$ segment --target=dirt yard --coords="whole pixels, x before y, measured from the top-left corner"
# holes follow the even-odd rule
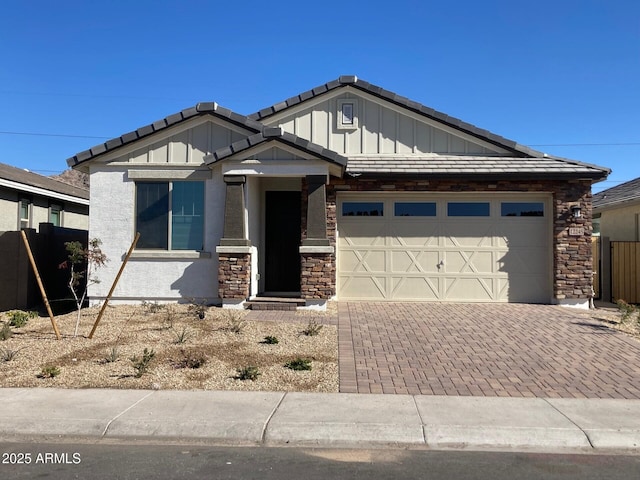
[[[0,387],[51,387],[74,388],[245,390],[338,392],[338,366],[337,327],[330,325],[316,327],[300,314],[300,323],[287,323],[243,320],[246,312],[212,307],[206,309],[204,319],[199,319],[192,306],[147,304],[142,306],[109,306],[92,339],[88,337],[98,313],[98,307],[83,309],[78,336],[74,336],[77,312],[55,317],[63,339],[57,340],[48,316],[30,318],[23,327],[7,326],[10,320],[8,311],[0,314],[0,329],[9,334],[0,332]],[[294,370],[284,365],[297,360],[308,360],[312,370]],[[145,372],[143,358],[145,349],[154,353]],[[306,335],[302,330],[317,330],[316,335]],[[240,378],[242,373],[249,377],[257,373],[255,380]],[[265,337],[273,337],[270,344]]]

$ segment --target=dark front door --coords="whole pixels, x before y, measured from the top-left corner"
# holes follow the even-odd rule
[[[301,218],[301,193],[293,191],[266,191],[265,236],[265,292],[300,292],[300,255],[299,251],[301,232],[300,228]]]

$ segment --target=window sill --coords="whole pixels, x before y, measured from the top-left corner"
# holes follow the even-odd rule
[[[187,250],[183,251],[175,250],[177,251],[154,250],[136,250],[131,254],[131,259],[174,259],[179,260],[183,259],[187,260],[194,259],[202,259],[211,258],[211,253],[203,251],[193,251]]]

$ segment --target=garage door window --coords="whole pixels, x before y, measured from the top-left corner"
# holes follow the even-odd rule
[[[431,217],[436,216],[436,202],[395,202],[394,207],[394,216],[425,217]]]
[[[531,202],[527,203],[521,202],[501,202],[501,216],[506,217],[540,217],[544,216],[544,204],[541,202]]]
[[[459,217],[463,216],[474,217],[479,217],[490,216],[490,202],[450,202],[447,204],[448,210],[448,216],[453,217]]]
[[[383,202],[344,202],[342,205],[342,216],[383,216]]]

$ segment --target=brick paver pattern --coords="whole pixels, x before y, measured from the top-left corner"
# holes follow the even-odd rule
[[[483,396],[640,399],[640,342],[593,320],[588,314],[557,306],[545,305],[339,302],[339,337],[340,392]]]

